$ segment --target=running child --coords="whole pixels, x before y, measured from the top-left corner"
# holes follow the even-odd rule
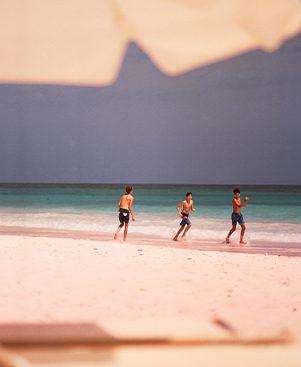
[[[119,232],[123,227],[124,225],[124,231],[123,240],[126,241],[130,216],[131,215],[132,220],[135,221],[135,216],[132,207],[134,198],[133,197],[133,187],[131,186],[126,186],[125,191],[126,192],[122,195],[118,205],[119,209],[119,219],[120,223],[114,236],[114,239],[117,240]]]
[[[248,197],[245,197],[241,203],[240,194],[240,189],[236,187],[233,191],[234,196],[232,202],[233,208],[232,217],[231,215],[232,223],[232,227],[228,234],[226,238],[226,243],[230,244],[230,237],[236,230],[237,222],[241,227],[240,240],[240,244],[243,245],[248,243],[244,241],[244,236],[246,228],[245,222],[243,216],[241,212],[241,208],[245,207],[249,199]]]
[[[186,239],[185,236],[188,231],[191,227],[191,222],[189,218],[188,219],[190,211],[195,211],[195,210],[192,198],[192,193],[187,191],[186,195],[186,199],[185,200],[180,202],[176,207],[178,213],[181,219],[180,228],[177,233],[173,239],[175,241],[177,241],[180,234],[183,232],[182,237],[180,237],[184,240]]]

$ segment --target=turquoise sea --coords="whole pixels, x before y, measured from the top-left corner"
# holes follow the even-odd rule
[[[106,232],[113,231],[118,223],[117,216],[117,206],[120,196],[123,192],[124,185],[104,184],[97,185],[65,184],[13,184],[7,185],[1,184],[0,189],[0,225],[15,225],[72,229],[97,230]],[[135,201],[134,206],[137,217],[133,230],[137,232],[167,236],[172,235],[177,228],[179,219],[176,213],[175,207],[178,202],[184,199],[187,191],[192,191],[197,211],[192,215],[193,227],[191,234],[195,238],[216,240],[224,237],[231,224],[230,219],[232,209],[231,205],[233,185],[134,185],[134,191]],[[252,186],[240,185],[242,197],[246,195],[250,197],[249,205],[243,211],[248,227],[248,235],[250,240],[290,242],[301,243],[301,186]]]

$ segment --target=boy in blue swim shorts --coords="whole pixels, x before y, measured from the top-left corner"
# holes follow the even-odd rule
[[[190,211],[195,211],[195,210],[192,198],[192,193],[187,191],[186,195],[186,199],[178,204],[176,208],[179,215],[181,219],[180,226],[180,228],[177,233],[173,239],[175,241],[177,241],[179,236],[182,232],[184,230],[182,237],[182,240],[186,240],[185,236],[188,231],[191,227],[191,222],[189,218],[189,215]]]
[[[230,244],[230,237],[236,230],[237,223],[241,226],[240,243],[240,245],[243,245],[247,243],[244,240],[244,236],[246,228],[245,222],[243,216],[241,212],[241,208],[245,207],[249,199],[248,197],[245,197],[241,203],[240,196],[240,189],[236,187],[233,191],[234,196],[233,197],[232,203],[233,207],[233,211],[231,217],[232,223],[232,227],[228,234],[226,238],[226,243]]]

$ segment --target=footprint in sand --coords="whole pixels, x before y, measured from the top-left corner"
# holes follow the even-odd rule
[[[235,328],[226,321],[220,318],[216,317],[211,320],[213,324],[214,324],[219,327],[227,331],[231,334],[236,334],[237,332]]]

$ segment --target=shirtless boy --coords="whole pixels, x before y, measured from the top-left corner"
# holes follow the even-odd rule
[[[135,216],[132,208],[133,202],[134,199],[132,195],[133,191],[133,187],[131,186],[126,186],[125,191],[126,192],[122,195],[118,205],[119,209],[119,219],[120,223],[114,236],[114,239],[117,240],[119,232],[123,227],[124,225],[124,233],[123,240],[126,241],[126,236],[127,238],[129,219],[130,221],[130,214],[133,221],[135,221]]]
[[[231,216],[232,222],[232,227],[228,234],[226,238],[226,243],[230,244],[230,236],[236,231],[236,227],[237,223],[239,223],[241,227],[240,241],[240,245],[243,245],[248,243],[244,241],[244,236],[246,228],[245,223],[243,216],[241,212],[241,208],[245,207],[249,199],[248,197],[245,197],[241,203],[240,196],[240,189],[236,187],[233,191],[234,196],[233,197],[232,203],[233,207],[232,218]]]
[[[192,193],[187,191],[186,195],[186,199],[178,204],[176,208],[179,215],[181,219],[180,228],[177,233],[173,239],[175,241],[177,241],[180,234],[183,232],[182,237],[183,240],[185,240],[185,236],[188,231],[191,227],[191,223],[189,219],[189,215],[190,211],[195,211],[195,210],[192,198]]]

